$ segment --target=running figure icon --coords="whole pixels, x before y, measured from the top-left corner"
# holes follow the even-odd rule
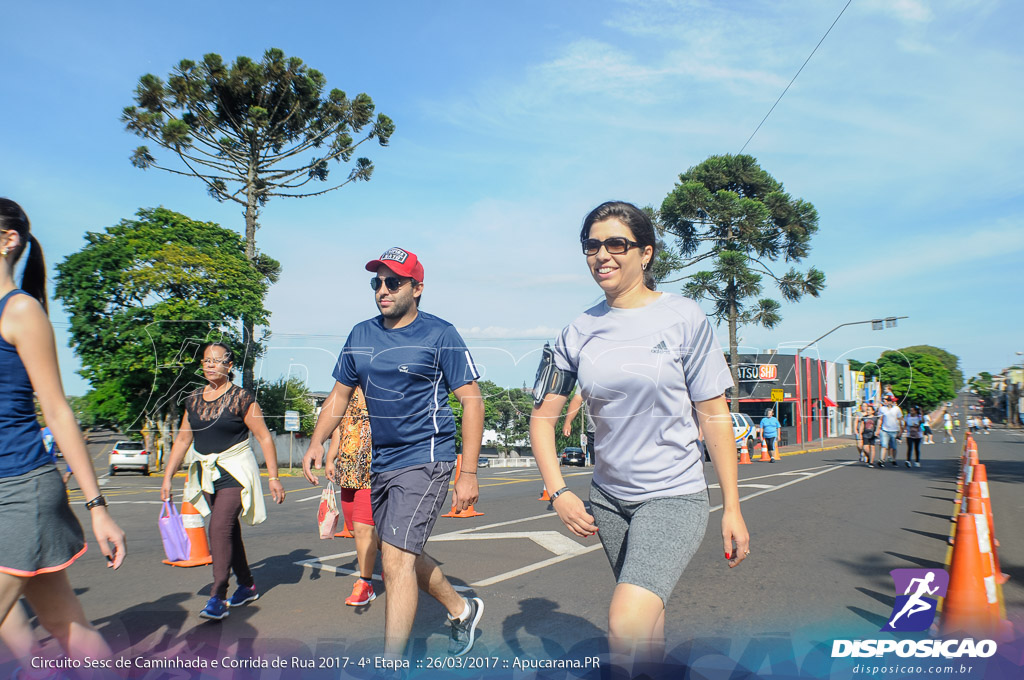
[[[904,594],[910,596],[902,609],[889,621],[888,626],[894,628],[895,621],[905,614],[908,618],[915,614],[926,611],[933,608],[933,604],[923,599],[924,595],[934,595],[939,589],[939,585],[929,589],[929,585],[934,581],[935,576],[934,572],[929,571],[923,578],[915,578],[911,580]],[[917,590],[912,595],[910,591],[915,588],[915,583]]]

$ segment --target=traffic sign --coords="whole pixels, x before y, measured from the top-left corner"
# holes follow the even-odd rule
[[[781,389],[771,389],[771,398],[773,402],[779,402],[783,401],[784,397],[784,391]]]
[[[295,432],[300,430],[299,419],[299,411],[290,410],[285,412],[284,417],[284,427],[286,432]]]

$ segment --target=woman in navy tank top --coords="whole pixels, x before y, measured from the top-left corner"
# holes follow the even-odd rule
[[[0,546],[0,620],[4,620],[22,595],[29,601],[40,622],[72,658],[106,658],[112,654],[101,634],[88,622],[64,570],[87,550],[81,526],[70,508],[62,477],[45,449],[35,415],[33,396],[38,399],[47,422],[86,499],[94,534],[110,568],[119,568],[125,556],[125,535],[109,515],[74,414],[67,403],[60,379],[53,332],[46,313],[45,266],[39,242],[31,235],[28,218],[17,203],[0,197]],[[28,251],[20,288],[14,283],[15,264]],[[7,625],[24,618],[16,616]]]

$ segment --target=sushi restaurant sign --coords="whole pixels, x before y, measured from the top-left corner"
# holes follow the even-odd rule
[[[777,381],[777,365],[773,364],[741,364],[738,368],[740,381]]]

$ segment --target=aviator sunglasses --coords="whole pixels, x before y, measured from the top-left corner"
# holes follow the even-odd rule
[[[640,247],[639,243],[630,240],[623,237],[612,237],[602,241],[597,239],[589,238],[581,240],[583,253],[589,256],[597,254],[603,245],[609,254],[617,255],[626,253],[630,247]]]
[[[370,278],[370,285],[373,291],[378,291],[384,284],[390,292],[396,292],[403,285],[408,282],[394,276],[389,276],[382,279],[376,276]],[[407,281],[412,281],[411,279]]]

